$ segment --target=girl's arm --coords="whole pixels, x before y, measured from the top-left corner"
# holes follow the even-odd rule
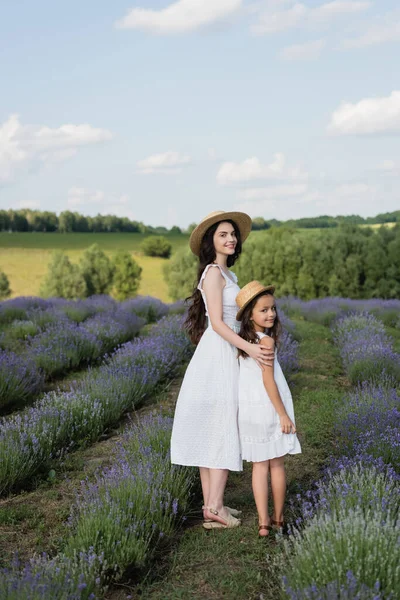
[[[264,386],[271,401],[280,419],[281,428],[283,433],[296,433],[296,427],[287,414],[286,410],[279,393],[274,377],[274,367],[273,364],[265,368],[262,373]],[[260,340],[260,345],[263,347],[268,347],[274,351],[275,346],[274,339],[267,337],[265,337]]]
[[[232,345],[244,351],[261,365],[273,365],[274,355],[269,348],[247,342],[237,334],[227,325],[223,322],[223,308],[222,293],[225,286],[225,281],[218,267],[207,270],[208,271],[203,282],[203,287],[206,297],[209,317],[213,330]]]

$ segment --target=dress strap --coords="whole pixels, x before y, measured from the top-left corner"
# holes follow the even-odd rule
[[[202,274],[199,282],[197,288],[198,289],[201,291],[202,291],[202,284],[210,267],[218,267],[221,273],[224,278],[227,277],[220,266],[221,265],[219,265],[215,263],[209,263],[205,268]]]
[[[256,332],[257,336],[261,339],[265,337],[269,337],[268,334],[267,334],[260,332]]]

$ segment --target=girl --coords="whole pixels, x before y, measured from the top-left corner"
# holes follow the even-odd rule
[[[240,348],[260,364],[273,364],[273,353],[265,346],[256,346],[238,336],[239,324],[236,320],[237,307],[235,299],[239,291],[235,274],[229,270],[241,253],[242,243],[249,235],[251,228],[251,218],[244,213],[217,211],[207,216],[192,233],[189,241],[192,252],[199,257],[198,284],[193,293],[185,325],[193,342],[198,345],[186,371],[176,406],[171,442],[171,462],[175,464],[199,467],[204,501],[203,512],[205,528],[230,528],[239,526],[238,512],[223,505],[223,496],[229,470],[240,471],[242,467],[237,419],[239,371],[236,348]]]
[[[239,432],[243,459],[253,463],[252,485],[259,518],[259,536],[266,537],[272,528],[283,529],[283,510],[286,488],[286,480],[284,466],[284,455],[301,453],[300,445],[296,433],[292,397],[276,355],[276,347],[279,342],[281,328],[274,297],[274,286],[263,286],[256,280],[245,286],[235,299],[240,309],[236,317],[241,323],[239,335],[248,342],[269,348],[275,352],[275,361],[261,371],[246,351],[239,349],[240,362],[239,391]],[[268,473],[270,473],[274,510],[271,522],[268,513]]]

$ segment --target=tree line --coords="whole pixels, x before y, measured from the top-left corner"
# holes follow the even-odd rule
[[[85,216],[77,212],[63,211],[58,216],[55,212],[24,209],[18,210],[0,210],[0,231],[23,232],[52,232],[69,233],[74,232],[87,233],[91,232],[95,233],[122,232],[166,235],[164,234],[179,234],[183,231],[175,225],[169,229],[163,226],[157,227],[146,225],[139,221],[131,220],[127,217],[119,217],[112,215]]]
[[[125,217],[119,217],[112,215],[85,216],[77,212],[63,211],[58,216],[55,212],[26,209],[14,210],[0,210],[0,231],[23,232],[58,232],[63,233],[78,232],[87,233],[91,232],[95,233],[122,232],[163,235],[189,233],[196,227],[196,223],[190,224],[186,229],[182,229],[176,225],[170,228],[163,226],[154,227]],[[275,227],[314,228],[336,228],[343,224],[360,225],[384,224],[390,222],[400,222],[400,211],[379,214],[374,217],[364,218],[358,215],[340,216],[322,216],[281,221],[274,219],[267,220],[262,217],[253,218],[252,230],[265,230]]]
[[[305,236],[290,228],[272,228],[257,236],[252,237],[244,244],[242,255],[234,268],[241,287],[252,280],[258,280],[265,284],[275,284],[278,296],[295,295],[305,300],[330,296],[339,296],[351,298],[400,298],[400,223],[392,228],[382,227],[376,230],[344,224],[335,229],[330,229]],[[171,298],[175,300],[189,296],[192,292],[197,272],[197,260],[188,250],[182,249],[177,251],[165,266],[164,271]]]

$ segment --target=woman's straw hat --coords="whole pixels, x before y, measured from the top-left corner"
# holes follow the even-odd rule
[[[271,285],[267,286],[263,286],[260,282],[256,281],[252,281],[242,288],[236,297],[236,302],[239,307],[239,310],[236,316],[236,320],[239,321],[241,320],[244,310],[248,305],[254,298],[262,293],[267,291],[273,294],[275,290],[275,286]]]
[[[251,231],[252,221],[248,214],[240,212],[236,212],[214,211],[205,217],[196,227],[191,234],[189,242],[190,248],[195,255],[199,256],[201,243],[202,239],[208,228],[214,224],[222,221],[231,220],[237,225],[241,235],[242,242],[247,238]]]

